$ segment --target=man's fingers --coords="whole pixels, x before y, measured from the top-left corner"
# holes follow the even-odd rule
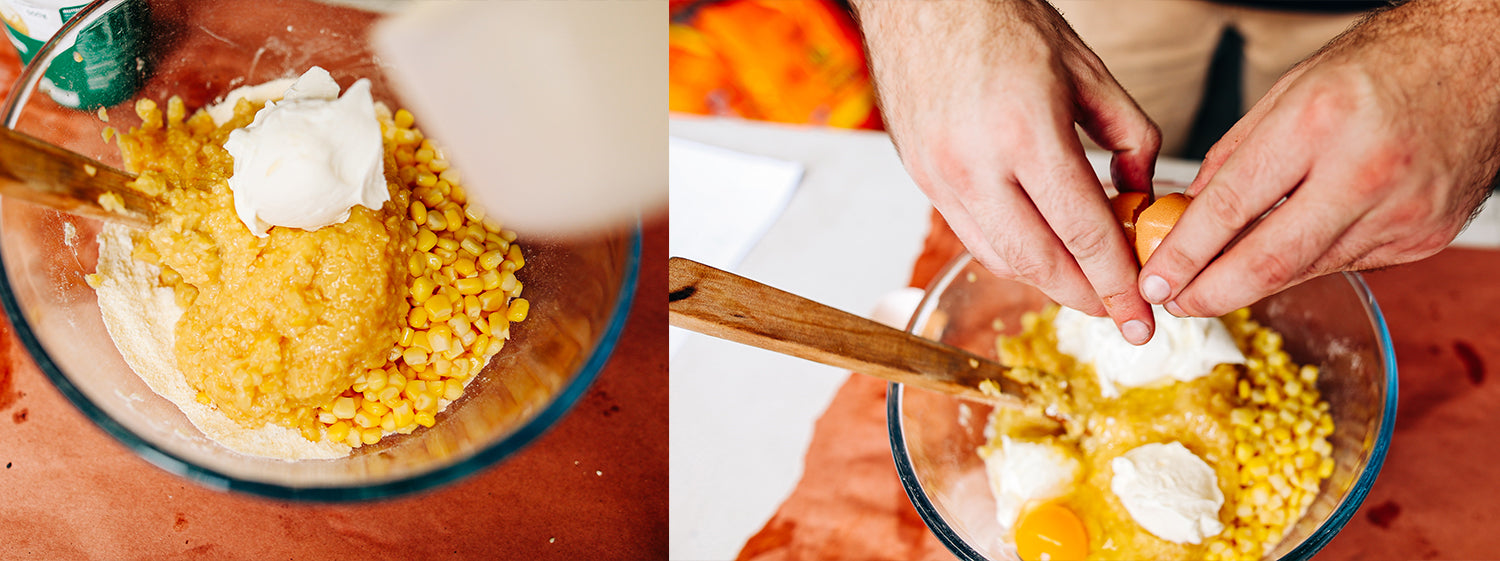
[[[1313,175],[1305,186],[1272,212],[1237,244],[1214,261],[1173,299],[1173,312],[1198,317],[1218,316],[1253,303],[1313,276],[1341,267],[1354,259],[1353,253],[1366,248],[1354,246],[1358,241],[1345,235],[1352,225],[1362,217],[1368,204],[1347,200],[1335,177]]]
[[[1140,291],[1148,302],[1161,304],[1174,299],[1245,228],[1301,183],[1311,163],[1311,150],[1288,150],[1287,143],[1294,137],[1280,132],[1293,130],[1279,122],[1263,122],[1224,163],[1208,182],[1142,268],[1140,276]]]
[[[1036,174],[1023,172],[1018,179],[1048,227],[1071,255],[1110,315],[1132,343],[1141,344],[1148,340],[1154,328],[1151,310],[1138,293],[1135,281],[1138,270],[1097,177],[1088,165],[1075,135],[1057,139],[1059,151],[1041,157],[1033,169],[1044,170]]]
[[[1080,83],[1078,124],[1089,137],[1102,148],[1112,152],[1111,178],[1117,190],[1152,193],[1152,178],[1161,143],[1160,130],[1118,84],[1105,72],[1100,82]]]
[[[922,188],[949,226],[975,259],[988,270],[999,277],[1018,280],[1036,287],[1054,301],[1094,316],[1105,316],[1106,310],[1074,261],[1017,186],[1011,182],[988,182],[983,186],[949,183],[944,175],[934,171],[922,158],[915,163],[923,168],[913,171],[929,180]],[[995,177],[994,173],[969,170],[959,175],[965,180]]]
[[[1271,89],[1246,112],[1207,152],[1196,176],[1185,191],[1188,196],[1195,197],[1206,187],[1210,179],[1216,175],[1230,156],[1236,152],[1240,145],[1260,124],[1277,104],[1282,95],[1306,69],[1308,65],[1302,64],[1289,71],[1273,85]]]

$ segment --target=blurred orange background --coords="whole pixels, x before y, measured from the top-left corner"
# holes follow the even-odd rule
[[[862,47],[861,38],[847,3],[830,0],[797,1],[771,0],[671,0],[670,5],[670,110],[677,113],[736,117],[774,122],[878,130],[882,127]]]

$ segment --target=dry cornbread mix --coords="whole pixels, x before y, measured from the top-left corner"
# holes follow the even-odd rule
[[[328,73],[315,68],[291,85],[284,99],[263,105],[255,96],[226,100],[235,110],[189,113],[177,98],[168,101],[165,111],[146,100],[136,106],[144,124],[117,137],[127,168],[141,175],[133,187],[168,202],[151,230],[133,233],[111,224],[102,232],[100,269],[92,278],[109,331],[129,364],[158,392],[178,405],[206,435],[241,453],[289,459],[337,457],[389,435],[428,427],[509,338],[511,322],[524,320],[530,309],[516,275],[525,262],[514,236],[469,202],[457,175],[437,148],[414,127],[412,114],[371,103],[367,85],[356,82],[341,96]],[[344,138],[354,126],[327,125],[339,113],[368,115],[370,138]],[[324,218],[285,227],[288,208],[306,208]],[[282,199],[310,191],[312,204],[285,205]],[[374,148],[372,161],[357,147],[362,142]],[[267,136],[258,147],[243,148],[258,135]],[[297,133],[274,133],[278,126]]]
[[[996,409],[985,429],[989,442],[980,449],[997,503],[997,519],[1022,559],[1261,559],[1305,512],[1332,471],[1332,418],[1316,387],[1318,368],[1295,364],[1283,350],[1281,335],[1251,319],[1246,309],[1218,318],[1177,318],[1157,313],[1158,333],[1148,345],[1134,348],[1120,337],[1111,320],[1054,308],[1024,316],[1022,333],[998,341],[999,359],[1014,366],[1015,377],[1038,385],[1049,410]]]

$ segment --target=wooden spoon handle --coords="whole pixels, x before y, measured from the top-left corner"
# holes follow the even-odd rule
[[[99,219],[125,223],[137,227],[146,228],[156,209],[156,200],[126,186],[134,176],[81,155],[13,130],[0,127],[0,195],[24,200],[65,212]],[[124,210],[110,210],[101,205],[100,197],[107,193],[118,195]]]
[[[690,260],[674,257],[669,260],[669,315],[671,324],[704,334],[886,379],[891,381],[990,402],[1010,400],[981,393],[977,385],[984,380],[994,380],[1005,394],[1025,401],[1031,387],[1009,377],[1009,368],[958,348],[924,339],[864,318]]]

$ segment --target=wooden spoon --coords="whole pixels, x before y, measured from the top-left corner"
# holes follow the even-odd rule
[[[72,214],[122,223],[139,228],[149,227],[151,217],[156,214],[157,200],[126,186],[135,176],[81,155],[13,130],[0,128],[0,195],[17,198]],[[115,195],[122,208],[110,209],[101,204],[101,198],[108,194]]]
[[[1031,398],[1033,386],[1013,379],[1007,367],[961,349],[922,338],[852,314],[686,259],[674,257],[669,260],[669,315],[671,324],[704,334],[886,379],[891,381],[992,403],[1018,405]],[[982,393],[977,387],[983,380],[993,380],[1005,395],[1001,396]]]

